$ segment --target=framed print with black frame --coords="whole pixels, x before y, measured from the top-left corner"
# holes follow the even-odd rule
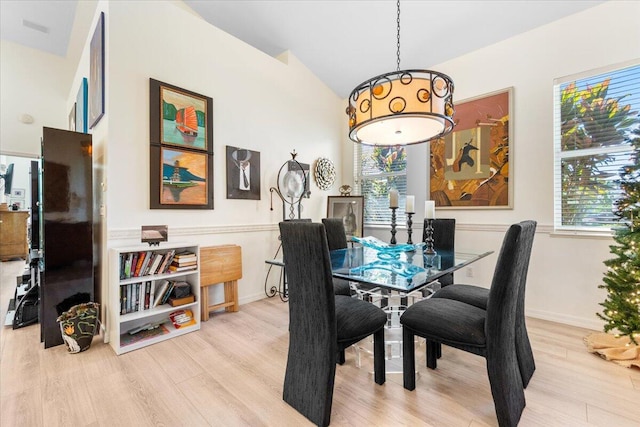
[[[213,120],[212,116],[213,106],[213,99],[151,78],[150,81],[150,209],[213,209]]]
[[[363,237],[364,207],[364,196],[328,196],[327,215],[328,218],[342,218],[348,240],[352,236],[359,237]]]
[[[226,159],[227,199],[260,200],[261,196],[260,173],[260,152],[233,146],[226,146]]]

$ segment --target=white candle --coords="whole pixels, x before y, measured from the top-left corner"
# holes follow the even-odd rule
[[[389,193],[389,207],[392,208],[397,208],[398,206],[398,191],[396,190],[390,190]]]
[[[415,213],[415,209],[414,205],[415,201],[415,196],[411,195],[407,195],[406,198],[406,213]]]
[[[427,200],[426,202],[425,200],[425,213],[424,218],[427,219],[435,219],[435,202],[431,200]]]

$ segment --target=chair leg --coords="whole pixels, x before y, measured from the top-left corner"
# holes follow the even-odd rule
[[[435,341],[427,340],[426,343],[426,364],[428,368],[433,369],[437,369],[438,348],[441,344]]]
[[[345,349],[343,349],[339,351],[337,355],[337,363],[341,365],[343,365],[344,364],[346,359],[345,356]]]
[[[491,355],[491,350],[487,355],[487,370],[499,426],[502,427],[513,427],[517,426],[526,403],[524,393],[524,389],[517,359],[515,354],[509,355],[504,353]]]
[[[408,390],[415,390],[415,352],[414,335],[407,327],[403,327],[403,378],[404,388]]]
[[[380,330],[374,333],[374,378],[376,383],[380,385],[384,384],[386,380],[385,365],[385,348],[384,328],[381,328]]]
[[[438,359],[442,357],[442,344],[440,343],[436,343],[436,351],[437,357]]]

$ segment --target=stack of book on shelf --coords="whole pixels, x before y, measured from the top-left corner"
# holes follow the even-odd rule
[[[155,251],[145,251],[125,253],[120,255],[120,279],[123,280],[133,277],[138,277],[152,275],[164,274],[168,272],[175,255],[175,250],[170,250],[165,252]]]
[[[126,346],[141,341],[169,333],[168,328],[164,324],[167,320],[161,321],[163,322],[149,323],[132,329],[128,331],[120,336],[120,342],[121,346]]]
[[[197,269],[197,255],[192,252],[183,252],[175,254],[169,268],[169,272],[179,272],[184,271],[193,270]]]
[[[151,309],[168,303],[172,306],[176,306],[190,303],[195,301],[195,296],[190,293],[190,284],[183,281],[157,280],[159,281],[151,281],[127,284],[120,286],[120,312],[122,315]],[[188,289],[188,293],[186,296],[182,290],[177,299],[174,289]]]

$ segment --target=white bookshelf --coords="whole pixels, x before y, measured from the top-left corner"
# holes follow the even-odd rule
[[[198,245],[186,243],[166,244],[151,247],[146,245],[112,248],[109,253],[109,299],[107,340],[118,355],[179,336],[200,329],[200,288],[199,277],[200,257]],[[134,287],[139,283],[149,282],[158,285],[165,280],[188,282],[191,286],[191,292],[195,297],[195,301],[179,306],[174,307],[167,303],[153,307],[153,301],[149,301],[149,308],[144,308],[144,303],[138,310],[127,312],[121,301],[121,288]],[[173,250],[177,253],[188,251],[196,254],[199,263],[195,270],[169,273],[148,275],[126,278],[121,277],[121,264],[128,254],[147,252],[159,253],[163,254]],[[192,311],[195,324],[176,329],[168,316],[175,311],[187,309]],[[162,323],[155,331],[144,331],[131,336],[128,332],[143,325]]]

